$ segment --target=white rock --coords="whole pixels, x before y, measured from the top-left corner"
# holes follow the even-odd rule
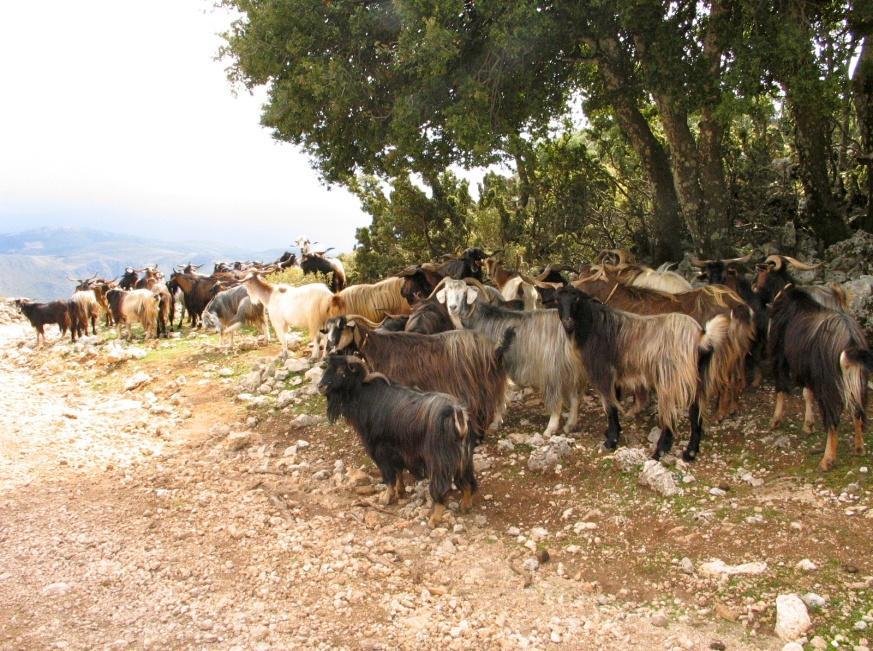
[[[41,593],[46,596],[60,596],[64,595],[70,591],[71,587],[68,583],[60,582],[45,585]]]
[[[668,470],[656,460],[649,459],[645,462],[641,473],[638,480],[639,484],[650,488],[663,496],[668,497],[685,494],[683,489],[677,486],[676,481],[672,473]]]
[[[310,365],[307,361],[303,359],[293,358],[289,358],[284,365],[284,369],[292,373],[297,373],[302,372],[308,369]]]
[[[277,399],[276,406],[281,409],[291,404],[295,397],[295,392],[288,390],[284,390],[278,395]]]
[[[720,488],[716,487],[713,487],[708,490],[709,494],[715,496],[720,497],[726,495],[726,491]]]
[[[542,527],[533,527],[530,532],[530,537],[536,541],[544,540],[549,534],[548,530]]]
[[[699,566],[699,572],[704,575],[713,576],[728,575],[728,576],[745,574],[752,575],[756,575],[763,574],[767,569],[767,562],[754,562],[735,565],[728,565],[718,558],[712,561],[704,563]]]
[[[785,641],[794,641],[804,636],[811,626],[811,621],[808,614],[806,604],[795,594],[786,594],[777,596],[776,603],[776,619],[775,632],[779,638]]]
[[[502,452],[506,452],[510,453],[514,451],[515,447],[512,441],[508,439],[500,439],[497,444],[498,451]]]
[[[221,377],[231,377],[234,375],[234,371],[232,368],[228,367],[223,367],[218,371],[218,375]]]
[[[236,451],[241,449],[250,445],[253,437],[253,433],[249,431],[243,431],[241,432],[231,432],[226,439],[226,445],[230,451]]]
[[[309,369],[303,376],[312,384],[318,384],[322,377],[324,372],[320,366],[316,366]]]
[[[804,651],[804,647],[800,643],[796,642],[789,642],[782,647],[782,651]]]
[[[816,610],[824,608],[827,604],[827,599],[815,593],[810,592],[803,595],[801,598],[806,605],[810,608]]]
[[[689,557],[683,557],[680,562],[679,566],[682,572],[689,575],[694,575],[694,567],[693,563]]]
[[[805,571],[814,571],[818,569],[817,565],[812,561],[808,559],[803,559],[797,563],[795,567],[800,570]]]
[[[127,391],[131,391],[151,381],[153,378],[149,375],[143,372],[138,372],[125,381],[124,388]]]
[[[641,448],[621,447],[612,456],[613,461],[617,464],[622,471],[629,471],[645,463],[648,459],[648,454]]]

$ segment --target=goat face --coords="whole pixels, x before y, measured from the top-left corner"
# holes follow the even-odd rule
[[[575,336],[578,343],[582,345],[590,333],[593,321],[591,301],[595,300],[589,295],[572,286],[568,285],[557,290],[555,296],[559,317],[563,328],[569,336]]]
[[[328,320],[321,332],[326,336],[326,351],[329,353],[343,351],[355,345],[355,332],[357,329],[357,324],[354,319],[350,320],[343,316],[339,316]]]
[[[327,358],[325,371],[318,385],[318,391],[323,395],[340,392],[349,392],[359,385],[367,374],[367,370],[363,362],[355,357],[333,354]]]
[[[445,305],[453,322],[457,325],[461,317],[469,312],[468,308],[475,302],[479,295],[478,291],[475,287],[469,286],[464,280],[459,280],[447,279],[442,289],[436,293],[436,298],[440,303]]]

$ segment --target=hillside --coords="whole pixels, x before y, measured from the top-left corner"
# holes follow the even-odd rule
[[[278,250],[251,252],[234,246],[208,242],[168,242],[150,238],[81,228],[42,228],[16,233],[0,234],[0,296],[27,296],[34,299],[45,300],[68,295],[72,287],[66,276],[77,278],[88,276],[94,273],[107,277],[117,277],[127,265],[142,266],[148,264],[157,264],[167,273],[174,265],[189,261],[211,265],[215,260],[238,259],[274,259],[282,252]]]

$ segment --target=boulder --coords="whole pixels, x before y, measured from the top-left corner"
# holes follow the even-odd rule
[[[785,641],[794,641],[804,636],[811,627],[811,621],[806,606],[799,596],[795,594],[786,594],[777,596],[776,603],[776,620],[775,631],[778,637]]]
[[[670,497],[684,494],[684,490],[677,485],[674,475],[658,461],[650,459],[645,461],[641,474],[638,480],[639,484],[650,488],[663,496]]]

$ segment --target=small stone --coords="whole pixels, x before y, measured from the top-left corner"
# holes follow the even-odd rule
[[[828,644],[826,640],[820,636],[814,636],[810,642],[810,646],[818,651],[823,651],[828,648]]]
[[[145,372],[138,372],[125,381],[124,388],[127,391],[131,391],[138,388],[151,381],[153,378]]]
[[[709,648],[714,651],[725,651],[726,647],[725,643],[719,640],[717,640],[710,643]]]
[[[796,564],[796,569],[804,571],[814,571],[818,569],[817,565],[809,559],[803,559]]]
[[[46,596],[61,596],[67,594],[71,590],[71,586],[69,584],[62,582],[57,582],[45,586],[42,591],[42,594]]]
[[[218,374],[221,377],[231,377],[234,375],[234,371],[232,368],[228,367],[221,367],[223,368],[219,369]]]
[[[666,627],[668,623],[667,617],[662,613],[657,613],[651,617],[650,622],[653,626],[657,627],[662,628]]]
[[[804,647],[800,643],[796,642],[789,642],[783,646],[782,651],[804,651]]]
[[[540,564],[544,564],[550,561],[550,554],[548,550],[544,548],[538,548],[536,555],[537,560]]]
[[[801,598],[808,607],[814,610],[819,610],[823,608],[827,605],[827,599],[815,593],[810,592],[803,595]]]
[[[738,611],[722,603],[716,603],[714,610],[716,615],[722,619],[732,622],[738,621],[740,614]]]
[[[683,557],[680,562],[679,566],[682,572],[688,575],[694,575],[694,567],[693,563],[689,557]]]
[[[252,443],[253,433],[250,431],[244,431],[240,432],[231,432],[226,439],[226,446],[231,451],[238,451],[248,446]]]

